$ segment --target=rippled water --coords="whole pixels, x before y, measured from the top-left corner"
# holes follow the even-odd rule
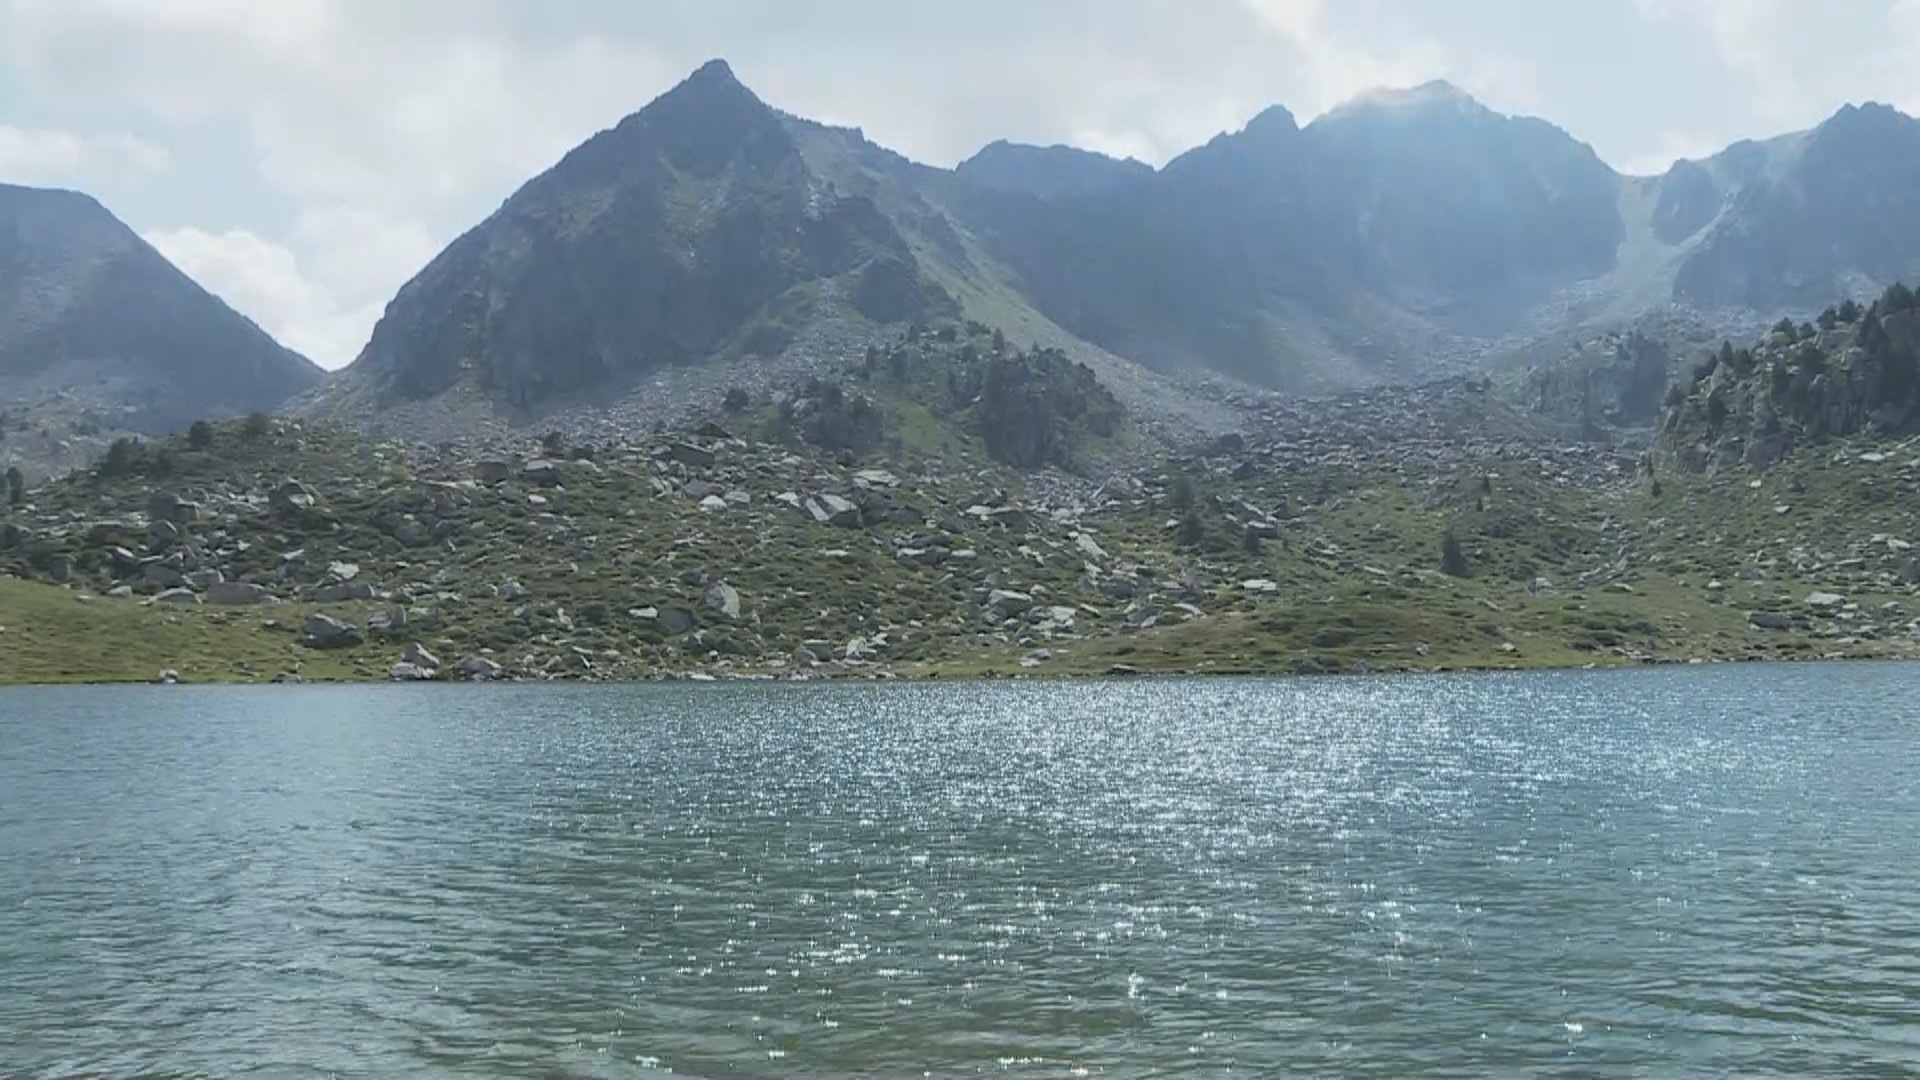
[[[1919,667],[1882,665],[1687,669],[1466,678],[879,686],[106,688],[0,690],[0,1074],[475,1074],[513,1076],[820,1074],[1366,1075],[1511,1073],[1884,1075],[1920,1069],[1920,810]]]

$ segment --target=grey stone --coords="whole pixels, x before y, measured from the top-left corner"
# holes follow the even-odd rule
[[[179,606],[194,606],[202,603],[200,596],[190,589],[180,587],[165,590],[156,595],[153,599],[152,603]]]
[[[326,649],[347,647],[359,644],[363,638],[358,628],[350,624],[323,614],[315,613],[308,616],[303,625],[304,640],[311,648]]]
[[[708,610],[716,615],[729,620],[737,620],[741,614],[741,600],[737,590],[723,581],[715,581],[706,588],[704,599]]]
[[[442,666],[440,659],[433,653],[418,643],[410,643],[403,651],[402,661],[427,669],[437,669]]]
[[[1756,611],[1749,614],[1748,619],[1749,624],[1755,628],[1773,631],[1786,631],[1793,629],[1794,621],[1791,616],[1783,613],[1760,611]]]
[[[500,460],[482,460],[475,463],[475,477],[480,483],[492,486],[504,482],[511,474],[511,467],[508,462]]]
[[[561,483],[561,475],[558,463],[547,459],[535,459],[525,463],[520,472],[521,478],[527,482],[546,487],[558,487]]]
[[[218,582],[207,589],[205,599],[210,604],[225,606],[238,606],[274,603],[276,599],[263,587],[257,584],[241,582]]]
[[[476,681],[488,681],[499,677],[503,669],[499,664],[487,658],[475,655],[463,658],[456,668],[464,678]]]
[[[403,662],[393,665],[389,670],[389,680],[399,682],[430,681],[434,679],[437,673],[433,670],[410,662]]]

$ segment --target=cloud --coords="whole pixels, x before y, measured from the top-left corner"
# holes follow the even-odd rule
[[[47,129],[29,129],[0,124],[0,181],[36,185],[77,185],[89,173],[118,171],[148,174],[162,172],[171,165],[171,157],[164,147],[125,133],[87,133]]]

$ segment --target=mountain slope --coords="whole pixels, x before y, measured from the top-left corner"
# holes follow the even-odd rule
[[[1417,380],[1551,354],[1629,326],[1682,325],[1746,335],[1759,315],[1876,290],[1920,261],[1920,235],[1886,225],[1920,211],[1920,124],[1884,106],[1845,110],[1819,129],[1676,165],[1664,177],[1622,177],[1569,133],[1538,119],[1500,115],[1445,82],[1363,96],[1303,126],[1279,106],[1156,169],[1074,149],[993,143],[951,171],[917,164],[872,143],[857,129],[830,127],[769,108],[717,60],[533,180],[428,266],[396,296],[360,359],[315,409],[340,419],[417,417],[456,399],[510,425],[620,407],[621,423],[666,421],[668,407],[742,383],[768,390],[856,362],[867,347],[910,324],[967,319],[1086,362],[1144,417],[1160,402],[1188,408],[1177,384],[1197,374],[1298,391]]]
[[[951,308],[951,301],[919,280],[916,262],[904,238],[867,196],[837,193],[813,175],[786,123],[716,61],[610,131],[597,135],[511,197],[497,213],[459,239],[402,289],[377,326],[355,372],[401,398],[428,398],[466,380],[515,408],[530,409],[622,379],[719,353],[776,354],[789,343],[773,308],[787,304],[799,320],[827,294],[876,324],[909,321]]]
[[[320,382],[322,372],[200,287],[90,197],[71,192],[0,185],[0,398],[20,407],[53,400],[94,412],[108,427],[154,434],[175,430],[198,418],[217,418],[277,407],[289,397]]]

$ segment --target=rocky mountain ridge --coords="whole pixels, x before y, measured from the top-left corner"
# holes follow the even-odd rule
[[[1156,169],[1069,148],[993,144],[952,171],[919,165],[871,143],[857,130],[825,127],[767,106],[716,60],[627,120],[583,144],[442,254],[395,298],[363,355],[309,412],[334,419],[431,415],[423,403],[460,402],[448,431],[487,417],[512,425],[613,402],[672,399],[686,372],[717,367],[708,402],[739,378],[798,379],[845,367],[906,325],[967,318],[1091,364],[1134,407],[1194,407],[1189,380],[1216,376],[1298,392],[1433,378],[1668,313],[1746,332],[1782,309],[1808,314],[1832,296],[1876,290],[1920,264],[1920,240],[1876,224],[1899,217],[1920,190],[1920,124],[1884,106],[1849,107],[1812,132],[1738,146],[1656,177],[1622,177],[1579,141],[1543,120],[1498,114],[1447,83],[1366,95],[1303,126],[1279,106]]]

